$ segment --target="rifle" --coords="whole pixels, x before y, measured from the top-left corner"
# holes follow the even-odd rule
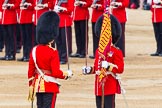
[[[39,0],[37,4],[42,4],[42,1],[44,0]]]
[[[9,1],[10,0],[5,0],[3,4],[7,4]]]
[[[94,0],[91,6],[91,8],[97,8],[102,6],[103,5],[96,3],[101,0]]]
[[[59,6],[63,3],[67,3],[67,0],[59,0],[57,4]]]
[[[27,5],[25,5],[26,0],[22,0],[20,6],[21,7],[27,7]]]
[[[2,6],[3,8],[7,8],[8,6],[8,4],[9,0],[5,0]]]
[[[79,2],[79,0],[75,0],[74,5],[73,17],[74,15],[73,20],[73,22],[75,17],[75,13],[76,7],[75,2]]]
[[[55,5],[54,11],[59,12],[66,10],[67,12],[67,8],[61,6],[62,3],[67,3],[67,0],[59,0],[57,4],[58,5]]]
[[[94,0],[92,4],[95,4],[99,1],[101,0]]]
[[[22,0],[21,3],[22,4],[23,4],[27,1],[26,0]]]

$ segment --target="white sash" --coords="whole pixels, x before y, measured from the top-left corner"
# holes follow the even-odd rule
[[[58,82],[57,78],[45,75],[44,74],[41,69],[40,70],[36,62],[36,50],[37,46],[36,45],[33,49],[32,54],[35,65],[36,69],[37,69],[39,74],[46,82],[50,82],[57,83],[58,85],[62,85]]]

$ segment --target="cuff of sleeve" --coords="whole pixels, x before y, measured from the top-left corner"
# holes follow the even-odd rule
[[[65,80],[68,79],[68,73],[67,72],[63,72],[63,75]]]
[[[94,68],[93,66],[90,73],[90,74],[94,74],[95,73]]]
[[[81,7],[84,5],[82,4],[78,5]]]
[[[45,6],[43,7],[48,7],[48,3],[43,5]]]
[[[108,68],[108,71],[112,72],[113,68],[114,67],[110,65]]]
[[[28,78],[28,81],[32,81],[34,79],[33,75],[31,78]]]

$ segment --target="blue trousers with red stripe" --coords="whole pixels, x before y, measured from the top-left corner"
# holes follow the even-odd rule
[[[115,94],[111,95],[105,95],[104,98],[104,108],[115,108]],[[102,100],[102,96],[96,96],[96,106],[97,108],[101,108]]]
[[[56,99],[57,95],[53,93],[36,93],[37,99],[37,108],[55,108]]]

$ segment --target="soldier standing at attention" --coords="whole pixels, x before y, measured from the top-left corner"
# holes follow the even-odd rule
[[[122,74],[124,70],[124,61],[122,52],[119,48],[115,46],[121,36],[121,27],[119,21],[112,15],[108,16],[109,18],[109,20],[104,20],[105,15],[102,15],[97,21],[95,26],[96,36],[97,36],[104,41],[100,42],[99,40],[99,43],[104,43],[107,37],[111,36],[112,37],[107,39],[112,39],[112,43],[111,41],[107,41],[111,43],[109,44],[99,44],[99,46],[97,50],[96,49],[96,54],[93,66],[84,66],[82,69],[83,74],[87,75],[88,74],[95,74],[95,90],[96,104],[96,108],[115,108],[115,99],[116,93],[121,93],[121,90],[120,85],[117,79],[116,78],[117,74]],[[103,31],[102,26],[103,21],[106,22],[110,22],[108,23],[112,25],[107,26],[112,28],[106,29],[104,27],[104,30]],[[107,48],[107,45],[109,49],[110,48],[108,52],[106,50],[104,54],[100,51],[100,47],[102,49]],[[105,34],[104,31],[105,30],[107,30]],[[104,35],[104,38],[100,38],[101,36],[103,37]],[[104,82],[104,86],[102,85]],[[104,55],[104,59],[103,57]]]
[[[0,6],[2,6],[2,24],[4,32],[5,49],[5,56],[0,58],[0,60],[5,60],[9,61],[11,60],[15,60],[16,52],[16,38],[15,33],[17,21],[17,16],[16,9],[20,8],[19,7],[19,1],[17,0],[2,0],[3,2],[1,3],[4,3]]]
[[[88,26],[89,12],[88,8],[91,6],[92,2],[92,0],[76,0],[74,4],[75,8],[74,6],[74,26],[75,32],[76,42],[77,50],[75,54],[71,55],[71,57],[75,57],[84,58],[86,54],[87,45],[86,45],[88,42]]]
[[[65,71],[67,72],[63,72],[60,68],[59,57],[58,52],[54,47],[53,49],[52,44],[55,40],[58,35],[59,25],[59,16],[53,11],[49,11],[42,14],[39,19],[38,22],[36,30],[36,37],[38,45],[37,45],[33,48],[31,53],[30,56],[28,71],[29,88],[30,88],[28,100],[34,101],[33,100],[36,93],[37,103],[37,108],[55,108],[55,106],[57,95],[59,92],[60,84],[57,79],[67,79],[70,77],[72,77],[72,71],[70,70]]]
[[[93,43],[93,55],[89,56],[89,58],[94,59],[96,50],[98,47],[99,38],[95,35],[95,24],[97,20],[104,12],[104,0],[94,0],[91,6],[92,10],[92,20],[91,18],[92,25],[92,29]]]
[[[34,0],[22,0],[20,4],[19,19],[18,18],[19,22],[22,36],[23,48],[23,57],[18,59],[17,60],[17,61],[21,61],[25,62],[29,61],[29,56],[32,46],[32,32],[33,28],[32,30],[33,24],[32,19],[34,7]]]
[[[58,14],[60,18],[59,33],[59,35],[56,41],[56,45],[59,52],[60,59],[60,63],[62,64],[66,64],[67,60],[67,55],[68,55],[70,55],[72,52],[72,26],[71,28],[72,24],[72,13],[74,9],[74,0],[58,0],[58,1],[54,9]],[[68,50],[68,54],[67,53],[67,49]],[[66,41],[67,39],[67,43]],[[66,48],[68,47],[68,49]],[[67,45],[68,43],[68,46]]]
[[[36,33],[35,29],[36,31],[36,26],[39,18],[41,14],[50,10],[53,10],[54,6],[54,4],[56,0],[34,0],[34,6],[35,4],[34,11],[34,19],[33,17],[34,21],[34,39],[33,40],[34,46],[37,45],[36,41],[35,37],[36,39]]]
[[[156,52],[152,54],[149,55],[154,56],[161,56],[162,58],[162,1],[158,0],[152,0],[151,6],[152,18],[152,22],[154,30],[154,32],[156,43]]]
[[[126,9],[127,8],[129,4],[129,0],[115,0],[111,2],[110,3],[110,8],[113,8],[111,9],[112,11],[112,15],[114,15],[119,21],[121,25],[122,29],[122,34],[120,39],[119,40],[119,41],[116,46],[120,48],[122,51],[124,58],[125,56],[125,25],[127,20]]]

